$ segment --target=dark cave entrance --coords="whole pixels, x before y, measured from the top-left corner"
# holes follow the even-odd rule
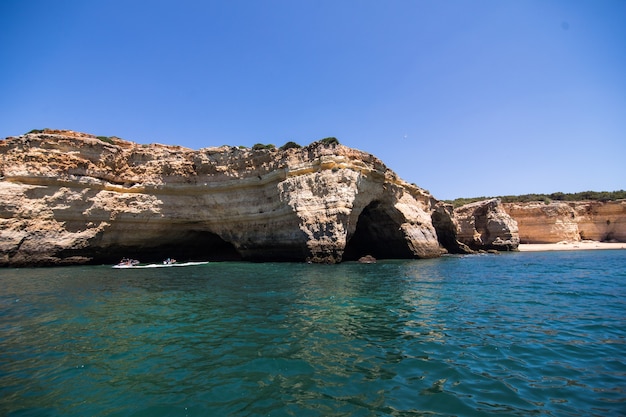
[[[370,255],[378,259],[411,259],[416,257],[409,248],[405,237],[400,228],[400,223],[394,220],[392,216],[389,212],[389,208],[384,206],[379,201],[374,201],[367,206],[359,216],[356,229],[353,235],[349,239],[344,250],[343,261],[354,261],[365,255]]]
[[[140,245],[118,245],[106,248],[92,248],[82,253],[75,251],[64,253],[63,256],[86,256],[92,258],[91,264],[100,264],[105,263],[110,264],[119,262],[124,257],[136,259],[143,263],[149,263],[160,262],[167,258],[172,258],[182,262],[189,261],[237,261],[242,259],[240,254],[231,243],[227,242],[216,234],[206,231],[191,230],[177,231],[171,231],[164,233]]]

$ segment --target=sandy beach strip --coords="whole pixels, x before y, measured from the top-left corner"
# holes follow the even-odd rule
[[[585,241],[572,242],[566,241],[556,243],[542,244],[520,244],[518,248],[521,252],[552,251],[584,250],[613,249],[626,249],[626,243],[622,242],[602,242],[585,240]]]

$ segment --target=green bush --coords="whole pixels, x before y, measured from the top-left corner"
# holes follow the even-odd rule
[[[279,148],[281,150],[283,150],[295,148],[301,148],[301,145],[298,144],[292,141],[289,141]]]
[[[275,145],[271,144],[267,144],[267,145],[259,143],[258,143],[254,145],[253,144],[252,150],[260,150],[271,149],[275,149]]]
[[[454,208],[457,208],[462,206],[468,204],[479,201],[487,200],[489,198],[487,197],[475,197],[471,198],[458,198],[454,200],[443,200],[447,203],[453,204]]]
[[[319,142],[326,146],[331,146],[338,145],[339,143],[338,139],[334,137],[326,137],[328,138],[321,139]]]
[[[100,140],[101,141],[111,144],[113,144],[115,143],[113,139],[113,137],[103,136],[97,136],[96,138]]]

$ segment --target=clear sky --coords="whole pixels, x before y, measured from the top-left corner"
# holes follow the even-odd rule
[[[342,144],[372,153],[404,179],[427,189],[438,199],[535,193],[626,190],[626,1],[620,0],[153,0],[1,0],[0,5],[0,138],[47,127],[122,138],[136,142],[175,144],[197,149],[208,146],[298,143],[304,145],[325,137],[336,136]]]

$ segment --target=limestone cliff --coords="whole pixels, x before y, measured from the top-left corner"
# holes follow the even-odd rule
[[[125,255],[145,261],[156,261],[169,256],[179,259],[289,260],[333,263],[369,255],[379,258],[425,258],[439,256],[441,249],[430,215],[436,201],[426,190],[405,182],[372,155],[339,145],[313,144],[301,149],[255,150],[224,147],[195,150],[157,144],[141,145],[115,138],[100,139],[90,135],[67,131],[46,131],[0,140],[0,265],[43,265],[114,262]]]
[[[556,243],[562,241],[577,241],[586,240],[626,242],[626,200],[608,202],[592,201],[566,202],[552,202],[548,204],[541,202],[519,203],[503,203],[504,210],[517,221],[521,243]]]
[[[457,232],[456,239],[473,250],[494,250],[505,251],[516,250],[520,242],[517,222],[505,212],[499,199],[491,199],[468,204],[460,207],[454,210],[454,218],[457,224]]]

